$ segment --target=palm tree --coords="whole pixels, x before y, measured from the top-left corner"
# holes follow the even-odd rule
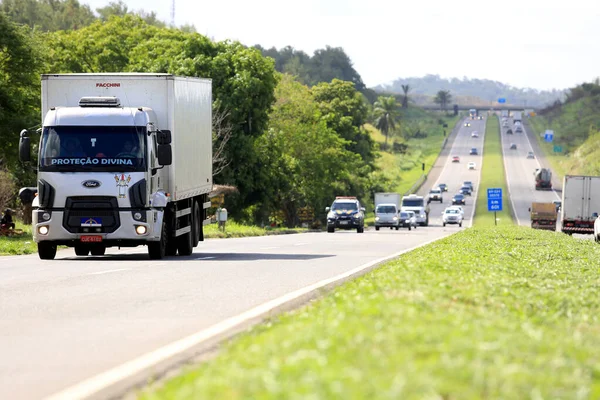
[[[445,111],[446,111],[447,105],[451,101],[452,97],[449,90],[440,90],[436,95],[433,101],[437,104],[440,104],[441,108]]]
[[[411,88],[410,85],[406,84],[407,85],[401,85],[404,95],[402,102],[402,108],[408,108],[408,92],[409,92]]]
[[[395,130],[395,122],[394,118],[396,114],[396,100],[393,96],[387,97],[379,96],[377,101],[374,104],[374,112],[377,117],[376,122],[376,126],[385,136],[385,147],[387,150],[387,145],[389,132]]]

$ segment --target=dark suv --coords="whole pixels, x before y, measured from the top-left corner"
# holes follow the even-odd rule
[[[351,229],[356,229],[358,233],[364,233],[364,214],[365,208],[361,207],[360,203],[356,197],[344,196],[337,196],[331,207],[326,207],[327,215],[327,232],[331,233],[335,232],[335,228],[348,230]]]

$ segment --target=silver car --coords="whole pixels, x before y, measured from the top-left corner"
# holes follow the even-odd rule
[[[398,210],[395,204],[378,204],[375,211],[375,229],[378,230],[382,227],[387,227],[398,230],[399,229],[399,225]]]
[[[413,211],[401,211],[399,215],[399,226],[402,227],[407,227],[409,231],[414,227],[416,230],[417,226],[417,222],[416,215]]]

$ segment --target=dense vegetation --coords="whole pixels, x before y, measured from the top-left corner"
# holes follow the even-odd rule
[[[554,131],[554,143],[545,143],[540,139],[541,145],[549,156],[554,168],[560,175],[569,174],[579,174],[600,175],[600,125],[600,80],[576,86],[567,92],[564,102],[558,101],[539,112],[537,116],[529,121],[537,134],[549,129]],[[562,153],[554,153],[554,146],[562,147]]]
[[[518,88],[495,81],[484,79],[455,78],[447,79],[442,78],[438,75],[429,75],[422,77],[399,78],[390,84],[377,86],[373,89],[380,92],[403,93],[402,85],[409,85],[413,94],[412,100],[419,103],[431,103],[433,98],[440,89],[448,90],[454,95],[456,104],[477,104],[488,105],[500,98],[506,98],[507,103],[527,107],[539,107],[554,103],[557,99],[562,100],[566,91],[556,89],[548,91],[525,88]]]

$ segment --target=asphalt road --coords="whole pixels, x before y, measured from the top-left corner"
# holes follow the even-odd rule
[[[519,225],[526,226],[531,226],[530,214],[529,209],[533,202],[552,202],[560,199],[560,195],[554,190],[535,190],[535,183],[534,172],[536,168],[540,168],[541,162],[545,166],[540,158],[543,157],[537,146],[533,147],[532,144],[533,137],[525,131],[521,133],[506,134],[507,128],[503,128],[500,121],[501,126],[502,148],[503,152],[508,188],[512,205],[516,219]],[[535,158],[531,159],[527,159],[527,153],[533,150]],[[514,132],[515,128],[512,119],[509,117],[509,126]],[[510,148],[512,144],[517,144],[517,149],[510,150]]]
[[[486,121],[484,116],[484,120],[475,120],[465,119],[455,137],[448,156],[441,160],[443,164],[443,169],[435,181],[428,182],[425,186],[427,190],[441,183],[448,184],[448,191],[444,193],[443,199],[443,203],[435,202],[430,202],[430,226],[435,227],[442,227],[442,217],[441,215],[445,208],[452,205],[452,198],[460,189],[464,181],[472,181],[475,189],[472,196],[466,196],[466,204],[463,208],[464,212],[464,217],[463,228],[471,226],[477,193],[479,189],[480,177],[480,169],[482,162],[482,155]],[[475,170],[469,170],[467,166],[469,162],[476,162]],[[469,155],[471,148],[477,148],[478,155]],[[456,225],[447,225],[445,229],[461,229]],[[459,156],[460,162],[452,162],[452,156]],[[473,132],[478,132],[478,137],[471,136]],[[470,126],[464,126],[464,122],[468,122]]]

